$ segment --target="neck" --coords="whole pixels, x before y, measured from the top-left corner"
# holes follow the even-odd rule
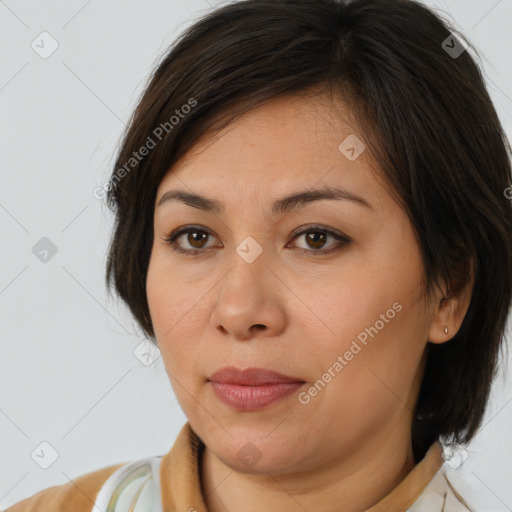
[[[232,469],[226,465],[208,448],[204,448],[201,466],[201,477],[205,502],[209,512],[224,512],[228,510],[236,510],[240,512],[268,512],[278,510],[286,510],[290,512],[303,512],[308,509],[317,512],[358,512],[370,508],[396,487],[415,466],[409,428],[407,435],[394,425],[395,429],[382,429],[371,439],[359,444],[357,450],[341,455],[333,462],[298,473],[242,473]]]

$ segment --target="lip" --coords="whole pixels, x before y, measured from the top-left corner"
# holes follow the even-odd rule
[[[288,396],[298,390],[305,382],[299,378],[285,375],[268,369],[251,367],[242,370],[232,366],[228,366],[220,369],[210,376],[209,381],[218,399],[225,404],[238,411],[252,411],[261,409]]]
[[[250,385],[253,386],[269,384],[305,382],[302,379],[282,374],[275,371],[263,368],[251,367],[243,369],[239,369],[233,366],[226,366],[215,372],[210,376],[209,380],[215,382],[225,384]]]

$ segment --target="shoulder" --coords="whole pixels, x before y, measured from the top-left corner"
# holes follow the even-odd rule
[[[92,512],[117,512],[147,510],[154,512],[161,512],[161,494],[159,474],[162,456],[157,456],[128,463],[120,467],[110,475],[97,494]]]
[[[44,512],[48,511],[55,512],[90,512],[92,509],[97,496],[101,488],[111,475],[126,465],[128,463],[123,463],[106,467],[80,476],[65,484],[54,486],[44,489],[33,495],[15,504],[7,509],[6,512]]]
[[[183,427],[170,451],[164,455],[153,456],[106,467],[81,476],[66,484],[48,488],[10,507],[3,512],[139,512],[145,511],[158,512],[170,509],[176,497],[190,487],[190,481],[197,480],[197,448],[200,441],[187,422]],[[175,494],[165,487],[167,493],[162,493],[160,472],[166,482],[172,472]]]
[[[464,492],[458,483],[452,478],[453,474],[444,464],[439,470],[414,503],[414,505],[406,512],[431,512],[435,511],[452,512],[474,512],[475,510],[467,501],[467,499],[463,496]]]

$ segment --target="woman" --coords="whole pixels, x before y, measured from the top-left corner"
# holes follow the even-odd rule
[[[129,307],[145,334],[159,349],[179,403],[189,420],[167,455],[103,468],[66,485],[49,488],[13,506],[9,511],[43,510],[160,511],[400,511],[459,512],[473,509],[450,480],[449,469],[464,461],[464,447],[479,430],[499,358],[512,291],[512,228],[510,147],[465,39],[425,6],[408,0],[244,0],[215,10],[186,31],[154,72],[129,125],[105,193],[117,219],[109,251],[107,281]]]

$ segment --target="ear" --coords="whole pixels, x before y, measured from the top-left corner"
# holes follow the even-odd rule
[[[455,295],[448,294],[444,295],[440,292],[436,298],[437,308],[433,317],[429,332],[428,341],[437,344],[443,343],[453,338],[460,328],[469,306],[472,294],[474,282],[474,275],[473,266],[471,266],[470,273],[470,279],[466,286],[458,293]],[[446,328],[448,332],[444,332]]]

